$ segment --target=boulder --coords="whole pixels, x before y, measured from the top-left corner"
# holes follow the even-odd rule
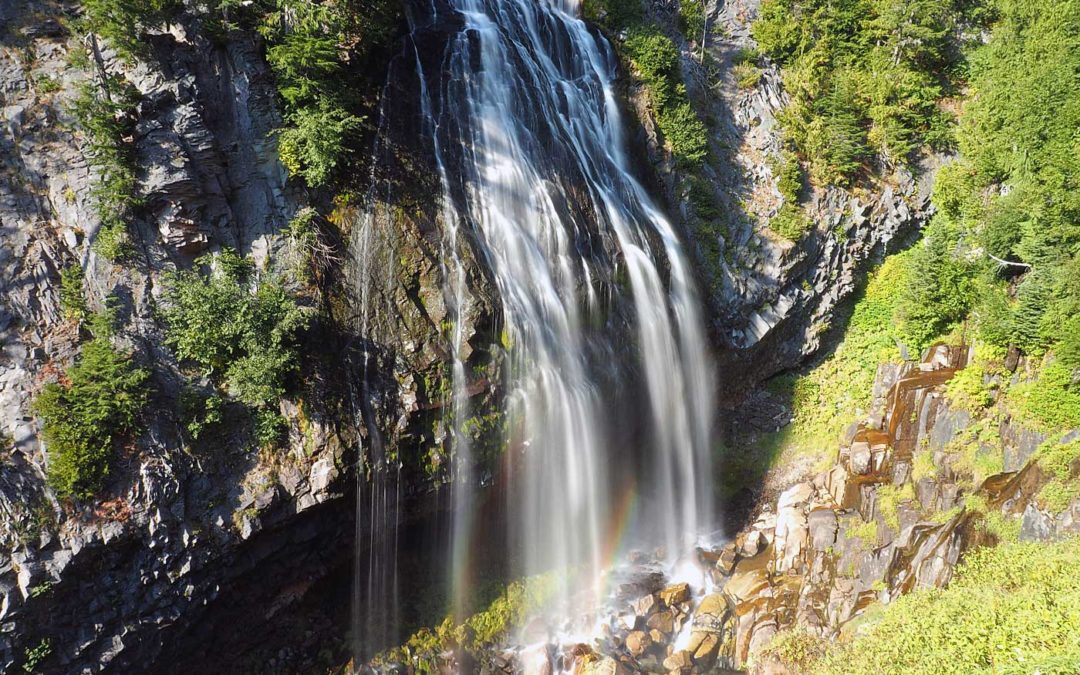
[[[679,583],[666,588],[659,593],[659,597],[666,607],[673,607],[690,599],[690,588],[688,583]]]
[[[626,637],[625,641],[626,647],[630,654],[635,657],[641,657],[652,645],[652,639],[649,633],[642,631],[632,631]]]

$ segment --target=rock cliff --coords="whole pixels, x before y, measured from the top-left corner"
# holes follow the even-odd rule
[[[234,671],[256,664],[281,671],[311,669],[324,648],[344,653],[339,640],[328,646],[316,633],[343,636],[346,619],[318,602],[346,585],[354,534],[353,469],[371,428],[385,434],[389,448],[419,470],[408,481],[417,504],[445,472],[440,401],[445,395],[445,305],[440,280],[439,220],[430,209],[426,159],[409,154],[416,110],[391,115],[398,143],[375,152],[396,153],[391,172],[350,188],[378,205],[370,222],[349,199],[329,208],[344,263],[331,266],[328,288],[293,287],[303,303],[325,309],[306,339],[303,383],[280,407],[289,425],[288,443],[274,454],[256,451],[241,429],[229,429],[207,455],[186,446],[178,418],[184,374],[165,343],[156,308],[165,274],[189,266],[197,253],[228,246],[252,257],[260,274],[286,274],[293,254],[285,226],[302,207],[332,201],[287,179],[271,132],[281,123],[276,90],[257,34],[241,30],[212,40],[192,12],[146,37],[146,54],[128,61],[103,44],[102,63],[137,90],[131,138],[140,204],[131,224],[135,254],[123,265],[103,258],[93,245],[102,231],[91,193],[100,173],[90,160],[89,139],[70,110],[81,86],[96,77],[85,35],[71,32],[78,6],[45,0],[0,0],[0,340],[0,664],[11,668],[44,643],[43,672],[168,672],[213,667]],[[805,198],[815,227],[798,242],[782,241],[766,225],[782,202],[769,161],[779,150],[775,116],[785,103],[776,70],[768,67],[755,87],[740,90],[728,68],[735,52],[746,45],[756,3],[709,3],[708,68],[699,61],[699,45],[680,40],[687,89],[711,125],[714,161],[703,174],[721,215],[704,220],[691,206],[684,178],[659,144],[633,79],[626,78],[628,106],[639,112],[643,178],[663,191],[697,253],[702,284],[707,288],[714,336],[734,404],[739,390],[812,354],[866,265],[919,224],[928,212],[926,176],[891,175],[855,191],[819,190]],[[61,308],[61,270],[79,265],[90,308],[102,308],[108,296],[119,298],[122,327],[117,339],[152,373],[153,392],[142,435],[130,441],[100,498],[84,502],[59,501],[45,485],[46,453],[29,403],[76,355],[82,330]],[[491,372],[472,387],[480,422],[495,399],[500,349],[497,300],[481,263],[468,259],[471,312],[466,331],[471,366]],[[797,526],[805,520],[823,534],[832,522],[807,505],[829,489],[813,485],[787,497],[784,537],[764,525],[753,538],[790,566],[812,565],[814,548]],[[673,2],[654,2],[650,10],[676,36]],[[394,232],[394,244],[386,249],[366,246],[373,227]],[[358,372],[367,370],[370,389],[357,393]],[[906,544],[921,546],[935,536],[930,529]],[[388,77],[389,86],[409,87],[407,78]],[[951,533],[931,552],[950,551]]]

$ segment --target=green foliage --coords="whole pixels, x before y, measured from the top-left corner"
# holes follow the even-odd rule
[[[254,431],[256,440],[260,447],[273,447],[279,444],[287,430],[287,421],[277,410],[262,408],[256,411],[254,419]]]
[[[788,672],[797,673],[807,672],[808,668],[826,655],[829,645],[829,641],[811,634],[799,627],[780,630],[768,643],[755,659],[755,662],[771,659],[777,660],[786,668]]]
[[[109,331],[103,329],[111,322],[106,315],[94,321],[95,333],[93,339],[83,345],[75,362],[65,373],[60,382],[47,384],[33,402],[33,411],[42,421],[41,434],[49,453],[48,481],[58,495],[89,498],[99,490],[109,472],[110,463],[118,443],[139,430],[138,415],[146,404],[149,373],[132,365],[131,355],[117,350],[111,343]]]
[[[977,412],[991,405],[994,400],[994,387],[991,382],[992,375],[1005,375],[1000,365],[1005,355],[992,345],[978,344],[975,351],[975,356],[971,363],[955,374],[945,386],[945,396],[951,405],[972,412]]]
[[[265,280],[252,290],[251,263],[227,248],[217,256],[204,256],[196,261],[196,265],[212,267],[210,274],[205,276],[195,271],[180,271],[166,280],[166,305],[162,313],[167,325],[167,343],[173,347],[180,359],[198,364],[209,375],[224,379],[231,394],[245,404],[262,408],[284,395],[286,378],[296,371],[298,364],[297,334],[307,325],[307,314],[275,279]]]
[[[992,672],[1005,673],[1070,673],[1080,659],[1080,646],[1075,639],[1080,632],[1080,579],[1075,566],[1080,550],[1080,538],[1075,537],[1051,544],[1008,544],[972,551],[957,569],[956,578],[947,589],[916,590],[884,607],[876,620],[863,625],[853,639],[838,645],[809,672],[859,674],[901,673],[922,674]]]
[[[888,258],[871,277],[865,289],[857,299],[843,339],[832,354],[809,372],[778,382],[791,393],[793,414],[788,443],[792,449],[807,449],[818,451],[822,448],[833,449],[843,429],[856,419],[857,411],[869,409],[873,383],[879,363],[898,359],[899,355],[895,342],[897,333],[894,317],[900,294],[909,273],[910,251]]]
[[[892,0],[766,0],[751,31],[762,51],[780,63],[791,102],[780,119],[786,134],[809,165],[811,178],[825,184],[846,184],[875,153],[891,164],[907,164],[922,144],[940,145],[949,143],[948,117],[936,103],[949,91],[949,80],[960,65],[956,45],[966,25],[983,17],[978,3],[944,0],[919,0],[911,3]]]
[[[1049,441],[1040,446],[1034,458],[1040,467],[1050,476],[1050,480],[1042,487],[1037,497],[1041,506],[1052,513],[1059,513],[1065,510],[1075,499],[1080,498],[1080,481],[1074,477],[1073,466],[1080,462],[1080,438],[1067,443]]]
[[[1073,371],[1060,362],[1054,361],[1043,364],[1036,380],[1016,385],[1010,388],[1007,399],[1010,409],[1021,419],[1042,430],[1049,431],[1080,428],[1080,387],[1073,380]]]
[[[792,202],[785,202],[778,212],[769,222],[769,229],[785,240],[795,242],[799,241],[811,225],[809,218],[797,204]]]
[[[28,648],[24,655],[22,670],[26,673],[31,673],[35,672],[40,664],[51,655],[52,651],[51,642],[47,639],[43,639],[34,647]]]
[[[138,97],[133,87],[119,76],[108,76],[103,87],[96,87],[88,83],[83,86],[73,106],[73,111],[87,137],[90,160],[97,172],[91,191],[96,213],[101,223],[93,244],[96,251],[107,259],[119,262],[132,253],[126,226],[132,210],[140,204],[135,168],[134,148],[130,139],[134,131],[135,116],[131,114]]]
[[[678,8],[680,28],[687,40],[700,42],[704,33],[706,20],[704,0],[680,0]]]
[[[161,27],[183,6],[179,0],[142,0],[135,2],[128,0],[85,0],[81,3],[84,10],[88,28],[106,40],[122,54],[128,56],[145,53],[148,44],[142,39],[147,29]]]
[[[347,112],[344,108],[322,101],[316,106],[300,107],[288,115],[289,125],[280,131],[279,151],[281,160],[290,174],[302,176],[309,186],[316,187],[323,185],[329,180],[342,158],[348,136],[361,127],[362,119]]]
[[[778,176],[778,189],[785,201],[794,204],[798,203],[804,187],[804,180],[801,166],[796,154],[785,149],[779,158],[773,160],[771,168],[774,174]]]
[[[279,92],[285,103],[285,126],[279,130],[281,159],[291,175],[300,176],[311,187],[324,186],[338,170],[357,141],[364,117],[356,112],[365,106],[357,87],[355,65],[365,63],[373,49],[392,38],[400,19],[401,5],[393,0],[346,0],[339,2],[316,3],[305,0],[273,0],[271,9],[262,16],[260,31],[268,43],[267,58],[276,78]]]
[[[181,394],[180,402],[181,406],[180,417],[186,431],[193,440],[198,440],[204,431],[214,427],[222,422],[224,401],[221,397],[215,394],[206,394],[191,388],[185,388]]]
[[[910,482],[900,486],[895,486],[891,484],[879,487],[876,493],[876,508],[886,524],[894,531],[899,531],[900,527],[898,509],[901,502],[911,502],[915,500],[914,488]]]
[[[601,24],[614,31],[620,31],[639,24],[643,21],[643,14],[641,0],[583,0],[583,15],[590,20]]]
[[[79,321],[86,318],[88,312],[83,287],[83,269],[77,264],[73,264],[61,270],[60,297],[60,305],[66,319]]]
[[[697,167],[708,155],[707,129],[691,105],[681,78],[678,50],[674,43],[655,26],[641,24],[632,29],[622,46],[648,89],[657,124],[665,139],[670,143],[673,153],[678,160],[688,167]]]
[[[922,241],[911,251],[909,264],[910,270],[898,306],[898,316],[901,322],[901,334],[906,343],[915,350],[922,350],[963,318],[974,301],[974,287],[970,267],[958,254],[958,232],[944,219],[935,219],[928,228]]]
[[[423,672],[435,672],[440,654],[447,650],[461,648],[473,653],[485,647],[489,648],[507,635],[510,630],[521,625],[531,614],[539,610],[551,597],[559,580],[557,573],[548,573],[513,582],[507,585],[485,609],[470,616],[458,624],[448,615],[436,629],[423,628],[408,639],[404,645],[380,654],[373,662],[378,665],[410,664]]]
[[[761,79],[762,73],[761,69],[751,62],[740,62],[733,66],[733,72],[737,86],[741,89],[751,89],[755,87]]]
[[[846,532],[849,538],[861,540],[866,548],[875,547],[878,539],[878,524],[876,520],[863,522],[861,521],[854,525],[847,528]]]

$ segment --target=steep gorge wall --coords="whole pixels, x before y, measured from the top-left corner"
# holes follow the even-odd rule
[[[99,225],[90,194],[95,171],[88,160],[87,141],[68,108],[88,73],[70,66],[70,53],[86,47],[59,19],[78,13],[74,6],[34,0],[1,1],[0,92],[4,125],[0,133],[0,334],[3,340],[0,404],[4,458],[0,466],[0,623],[0,663],[18,663],[44,640],[50,648],[44,672],[161,670],[180,654],[197,664],[214,647],[198,624],[211,625],[223,602],[260,608],[250,619],[265,639],[237,635],[237,651],[263,655],[280,642],[296,641],[296,652],[280,656],[280,669],[309,667],[320,645],[271,630],[350,562],[353,529],[352,470],[363,435],[349,386],[366,351],[376,390],[364,392],[392,448],[429,471],[409,478],[418,500],[445,469],[440,402],[445,400],[445,304],[440,278],[440,223],[427,200],[430,167],[399,145],[400,172],[374,178],[391,189],[374,195],[384,207],[374,226],[393,233],[395,245],[338,269],[338,302],[300,288],[304,303],[332,305],[336,325],[319,321],[306,345],[302,394],[281,404],[290,425],[288,446],[271,456],[253,451],[239,430],[218,441],[211,457],[189,452],[178,428],[178,403],[184,380],[174,356],[165,348],[155,309],[163,273],[189,265],[196,253],[227,245],[253,257],[261,273],[284,273],[292,263],[285,226],[301,206],[318,199],[287,180],[270,133],[280,122],[273,79],[255,35],[237,32],[214,42],[188,17],[147,37],[151,56],[128,65],[106,48],[108,68],[123,73],[141,94],[133,140],[144,204],[133,224],[137,252],[130,264],[116,265],[94,252]],[[754,4],[709,5],[714,28],[708,43],[721,66],[711,74],[695,62],[685,42],[683,68],[692,97],[714,120],[711,142],[718,161],[704,170],[723,212],[723,229],[702,226],[688,202],[678,171],[658,144],[635,84],[627,78],[628,102],[641,114],[641,143],[652,164],[640,172],[661,187],[696,247],[716,341],[733,403],[738,390],[811,354],[866,263],[926,216],[925,182],[902,176],[856,195],[836,190],[815,192],[809,203],[817,228],[798,243],[777,240],[763,226],[779,197],[766,159],[778,150],[775,115],[785,101],[774,69],[750,92],[736,88],[724,63],[745,42]],[[133,440],[100,499],[87,503],[59,503],[44,485],[46,458],[29,405],[35,393],[77,353],[79,330],[59,306],[59,272],[73,263],[83,267],[90,305],[100,308],[110,293],[121,299],[124,326],[118,338],[140,364],[153,367],[154,391],[145,433]],[[481,411],[496,398],[500,344],[497,301],[482,264],[467,261],[474,302],[466,331],[476,366],[492,368],[472,392]],[[358,207],[345,205],[332,215],[354,251],[364,235]],[[381,309],[366,317],[352,292],[367,283]],[[411,110],[391,115],[401,140],[416,134]],[[650,10],[675,34],[674,4],[657,1]],[[375,344],[354,339],[361,318],[370,319]],[[702,237],[720,237],[720,258],[699,242]],[[742,205],[749,202],[769,204],[750,217]],[[312,626],[334,619],[316,608]]]

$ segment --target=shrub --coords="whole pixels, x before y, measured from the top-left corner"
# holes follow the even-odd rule
[[[1043,430],[1050,431],[1080,428],[1080,389],[1073,381],[1072,370],[1057,362],[1049,362],[1042,366],[1036,380],[1011,387],[1007,399],[1012,410],[1022,419]]]
[[[96,212],[101,222],[93,246],[96,251],[108,260],[118,261],[128,257],[131,251],[126,224],[133,209],[140,204],[132,144],[129,139],[133,132],[135,119],[132,110],[137,100],[137,91],[119,76],[107,76],[101,89],[88,84],[83,86],[73,105],[73,111],[88,139],[90,161],[98,173],[90,189]]]
[[[119,440],[139,431],[138,416],[146,403],[149,372],[132,366],[131,355],[117,350],[111,343],[109,327],[112,318],[105,313],[94,320],[94,338],[83,345],[75,362],[65,373],[60,382],[47,384],[33,402],[33,410],[42,420],[42,437],[49,451],[48,482],[58,495],[89,499],[101,488],[109,472],[112,458]]]
[[[193,440],[198,440],[204,431],[221,423],[223,419],[222,409],[224,404],[223,398],[215,394],[208,395],[186,386],[181,395],[180,402],[181,406],[180,417],[186,431]]]
[[[1048,545],[1010,543],[971,552],[957,569],[956,577],[947,589],[916,590],[884,607],[875,621],[861,627],[859,634],[841,644],[813,668],[813,672],[862,674],[895,673],[1066,672],[1080,660],[1080,646],[1074,638],[1080,631],[1080,575],[1075,574],[1075,562],[1080,552],[1080,538],[1075,537]]]
[[[751,89],[755,87],[761,79],[762,73],[761,69],[751,62],[743,62],[733,65],[733,72],[737,86],[741,89]]]
[[[78,321],[84,319],[88,312],[84,295],[83,284],[83,271],[80,265],[73,264],[61,270],[60,297],[60,306],[66,319]]]
[[[162,313],[167,325],[167,343],[173,347],[180,359],[196,363],[208,374],[226,382],[231,394],[247,405],[261,407],[274,402],[284,394],[286,378],[296,371],[298,365],[297,334],[307,325],[307,314],[274,279],[265,280],[252,292],[251,263],[226,248],[217,257],[203,256],[196,261],[197,266],[211,266],[211,273],[205,276],[194,271],[182,271],[166,279],[166,305]]]
[[[623,48],[647,87],[658,126],[665,139],[670,143],[674,156],[687,167],[697,167],[708,155],[707,129],[691,105],[681,78],[678,49],[672,41],[654,26],[638,26],[632,30],[623,44]]]
[[[1068,508],[1072,501],[1080,497],[1080,482],[1073,478],[1072,466],[1080,459],[1080,438],[1067,443],[1049,441],[1042,444],[1036,453],[1035,458],[1041,468],[1050,476],[1050,480],[1042,487],[1038,495],[1038,500],[1043,507],[1053,513],[1059,513]]]
[[[701,41],[706,25],[706,18],[704,4],[704,0],[679,0],[679,21],[681,30],[688,40],[695,41]]]
[[[810,226],[810,219],[796,203],[786,201],[775,216],[769,222],[769,227],[775,234],[788,241],[796,242],[800,240]]]
[[[282,162],[290,174],[301,176],[310,187],[322,186],[328,181],[341,160],[348,136],[360,127],[362,119],[351,114],[343,108],[324,101],[317,106],[299,108],[288,116],[289,125],[280,131],[279,151]]]

